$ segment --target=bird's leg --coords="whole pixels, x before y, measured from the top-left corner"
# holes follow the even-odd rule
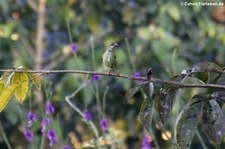
[[[118,70],[117,72],[117,76],[120,76],[120,74]]]
[[[107,72],[108,75],[110,75],[110,67]]]
[[[117,68],[117,76],[120,76],[119,70]]]

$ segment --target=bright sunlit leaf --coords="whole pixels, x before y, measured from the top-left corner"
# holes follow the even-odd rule
[[[1,94],[5,88],[5,87],[4,83],[0,82],[0,96]]]
[[[40,78],[37,74],[33,73],[28,73],[28,75],[38,89],[41,90],[41,82]]]
[[[29,77],[38,89],[41,90],[41,81],[40,76],[35,73],[29,73],[31,72],[27,73]],[[25,67],[24,67],[20,69],[24,70],[28,70],[27,71],[31,70]]]
[[[28,77],[27,73],[15,73],[13,76],[12,80],[12,84],[17,84],[18,86],[15,91],[15,95],[17,99],[19,102],[23,102],[26,97],[28,90],[28,86],[29,88],[28,83]]]
[[[4,72],[2,76],[1,77],[0,82],[4,83],[4,84],[6,88],[9,84],[10,86],[11,79],[14,73],[8,72]]]
[[[0,96],[0,112],[3,110],[9,101],[14,92],[18,86],[18,84],[12,84],[12,85],[8,87],[8,88],[4,90]]]

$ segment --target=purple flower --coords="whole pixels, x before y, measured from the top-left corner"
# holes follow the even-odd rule
[[[142,143],[142,148],[140,149],[151,149],[151,144],[150,143],[149,136],[145,136]]]
[[[92,120],[92,116],[89,112],[88,110],[84,110],[84,117],[86,121],[91,121]]]
[[[54,114],[55,110],[54,106],[53,105],[49,100],[46,104],[45,110],[46,114]]]
[[[94,82],[99,80],[100,79],[99,75],[95,74],[93,74],[92,77],[92,81],[94,81]]]
[[[140,72],[135,72],[133,76],[136,78],[140,78],[141,76]]]
[[[32,126],[32,122],[36,122],[37,120],[37,118],[35,114],[31,112],[29,112],[27,117],[28,119],[28,125],[26,126],[31,127]]]
[[[49,145],[52,146],[54,142],[55,143],[58,143],[59,141],[56,135],[56,134],[55,130],[48,130],[47,136],[50,142]]]
[[[33,132],[29,130],[26,130],[24,133],[24,135],[29,142],[32,142],[33,138]]]
[[[71,43],[71,50],[74,52],[78,51],[77,50],[77,45],[73,43],[72,45]]]
[[[102,131],[107,131],[108,129],[108,122],[106,118],[103,118],[100,123],[101,125]]]
[[[41,125],[42,127],[41,131],[43,134],[45,130],[47,125],[49,125],[51,121],[50,120],[49,118],[44,118],[42,121]]]
[[[37,118],[35,114],[31,112],[29,112],[28,115],[28,120],[33,121],[37,121]]]
[[[71,149],[69,145],[65,145],[63,149]]]

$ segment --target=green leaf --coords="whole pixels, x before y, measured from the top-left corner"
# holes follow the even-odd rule
[[[150,132],[150,131],[152,120],[152,108],[153,100],[148,98],[146,98],[143,102],[141,106],[140,112],[139,117],[140,115],[140,119],[143,124],[144,127],[149,134]]]
[[[221,102],[225,103],[225,92],[223,91],[219,91],[215,92],[209,96],[215,100],[219,101],[217,102]]]
[[[217,75],[217,77],[216,77],[211,81],[209,82],[212,84],[218,84],[218,81],[221,77],[221,75]],[[215,92],[220,90],[221,89],[209,88],[208,89],[207,93],[210,94],[214,93]],[[211,75],[210,73],[210,77],[211,79]],[[225,82],[224,81],[224,83],[225,83]]]
[[[197,95],[192,98],[192,99],[183,109],[179,115],[176,122],[175,127],[175,135],[178,147],[181,149],[189,149],[196,130],[197,129],[197,125],[201,117],[203,101],[204,101],[204,97],[202,97],[198,95]]]
[[[38,89],[41,90],[41,82],[40,78],[37,74],[33,73],[28,73],[28,75],[29,77]]]
[[[158,111],[158,109],[159,105],[158,107],[159,103],[158,100],[159,102],[160,90],[156,90],[158,91],[155,91],[152,98],[153,98],[154,104],[153,102],[154,106],[153,104],[155,110]]]
[[[152,98],[152,95],[154,90],[154,86],[152,82],[148,83],[143,83],[143,84],[142,88],[144,92],[147,97]]]
[[[161,122],[164,124],[168,117],[172,106],[171,103],[171,99],[168,93],[164,90],[160,90],[160,93],[159,98],[156,99],[160,100],[156,102],[158,102],[158,111]]]
[[[168,9],[168,13],[171,18],[176,21],[180,21],[181,16],[180,13],[181,15],[179,8],[182,8],[180,7],[176,7],[178,6],[174,4],[171,4],[167,7],[170,7]]]
[[[18,86],[18,84],[12,84],[12,85],[7,88],[8,89],[3,90],[2,94],[0,96],[0,112],[3,110],[9,101],[14,92]]]
[[[127,91],[125,96],[127,100],[128,100],[136,94],[142,86],[143,85],[137,85]]]
[[[191,75],[191,76],[195,78],[197,78],[203,82],[206,83],[208,82],[208,78],[209,78],[208,72],[196,72]]]
[[[221,67],[214,63],[205,61],[206,62],[199,63],[195,65],[192,69],[192,73],[197,72],[210,72],[223,73],[223,71]]]
[[[166,84],[163,88],[167,91],[172,91],[176,90],[180,88],[178,85],[172,84]],[[183,74],[179,75],[177,75],[172,77],[172,78],[169,79],[169,81],[173,81],[180,82],[185,78],[185,75]]]
[[[87,19],[87,23],[89,28],[92,32],[96,32],[99,31],[100,16],[99,14],[92,13],[88,15]]]
[[[164,85],[163,89],[168,92],[169,96],[171,99],[171,106],[172,106],[175,100],[175,97],[178,89],[179,89],[181,88],[177,85],[171,84],[167,84],[165,85]],[[169,82],[170,81],[182,82],[183,80],[186,76],[186,74],[180,74],[182,75],[172,76],[174,77],[170,78]]]
[[[225,74],[222,74],[218,80],[218,82],[217,83],[221,85],[225,85]]]
[[[203,130],[208,138],[217,144],[219,144],[222,142],[223,136],[225,132],[225,118],[219,104],[214,100],[210,100],[210,101],[204,103],[203,107],[203,111],[201,123]]]
[[[15,91],[15,95],[17,99],[19,102],[23,102],[26,97],[28,90],[28,77],[27,73],[15,73],[13,76],[12,80],[12,84],[17,84],[18,86]]]

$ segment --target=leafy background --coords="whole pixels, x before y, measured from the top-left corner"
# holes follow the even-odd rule
[[[180,6],[180,1],[150,0],[75,0],[57,0],[59,1],[48,0],[46,5],[43,61],[42,69],[71,69],[88,70],[107,71],[102,63],[101,56],[107,46],[114,41],[119,42],[119,47],[116,51],[119,65],[119,71],[125,74],[132,75],[138,70],[144,77],[149,66],[153,68],[153,77],[157,77],[163,79],[167,79],[174,75],[179,74],[185,69],[194,65],[199,62],[206,61],[214,62],[221,66],[225,66],[225,27],[224,5],[220,7],[206,6],[193,6],[185,7]],[[0,59],[1,69],[9,69],[15,66],[25,66],[31,69],[35,69],[35,42],[37,30],[37,14],[28,1],[22,0],[2,0],[0,4]],[[126,101],[125,94],[127,90],[137,83],[128,80],[112,78],[113,77],[103,77],[98,81],[100,98],[102,98],[106,87],[109,87],[106,102],[106,112],[107,117],[110,121],[110,128],[123,131],[120,137],[125,141],[126,146],[130,148],[140,148],[144,132],[138,116],[140,107],[143,100],[141,94],[137,94],[132,100]],[[70,94],[83,83],[87,76],[82,75],[64,74],[52,74],[42,78],[44,89],[48,94],[56,107],[56,114],[54,115],[55,123],[62,140],[71,142],[71,134],[76,135],[79,142],[83,142],[90,139],[90,134],[86,131],[86,127],[82,122],[80,116],[69,107],[64,100],[66,95]],[[33,88],[29,92],[29,98],[20,106],[15,100],[11,100],[9,104],[0,115],[0,120],[9,139],[14,148],[23,148],[28,145],[20,129],[23,125],[29,110],[43,113],[44,109],[44,101],[39,102]],[[159,119],[157,114],[153,114],[153,130],[158,141],[162,147],[172,147],[173,137],[168,140],[161,137],[166,132],[169,134],[173,132],[175,119],[176,119],[180,110],[197,91],[193,91],[187,89],[182,92],[164,128],[159,127]],[[93,92],[94,85],[85,88],[75,97],[74,102],[81,109],[88,108],[95,118],[97,123],[98,112],[94,93]],[[70,46],[71,42],[77,44],[78,50],[75,55],[70,52]],[[202,148],[198,140],[194,139],[192,146],[194,148]],[[70,41],[69,37],[67,24],[69,24],[72,41]],[[0,147],[5,148],[4,141],[0,139]],[[94,56],[90,54],[93,46]],[[204,141],[209,139],[203,135]],[[212,146],[207,140],[206,142],[208,146]],[[154,87],[161,88],[160,84]],[[37,136],[39,127],[37,123]],[[64,60],[58,61],[60,58],[64,58]],[[224,141],[221,146],[225,146]]]

